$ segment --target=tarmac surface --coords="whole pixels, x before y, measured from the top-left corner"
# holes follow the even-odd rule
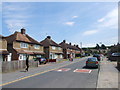
[[[73,62],[67,61],[69,62],[65,62],[63,63],[65,64],[66,63],[68,64],[69,63],[69,65],[64,66],[60,68],[59,68],[49,71],[48,72],[33,76],[33,77],[26,78],[22,80],[17,81],[3,86],[3,88],[96,88],[97,86],[98,73],[98,69],[94,68],[84,68],[86,60],[86,58],[82,58],[84,59],[79,59],[77,60],[76,58]],[[54,66],[59,67],[59,65],[55,64],[51,65],[52,69]],[[48,66],[45,67],[48,67],[50,70],[50,68],[49,64]],[[81,70],[78,72],[74,70],[76,70]],[[58,64],[63,64],[61,63]]]

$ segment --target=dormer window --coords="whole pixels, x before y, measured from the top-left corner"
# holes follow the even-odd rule
[[[21,48],[28,48],[28,43],[25,43],[21,42],[20,46],[21,44]]]
[[[40,45],[34,45],[35,50],[36,49],[40,49]]]

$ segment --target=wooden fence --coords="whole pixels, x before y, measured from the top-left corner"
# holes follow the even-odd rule
[[[22,61],[19,60],[15,61],[6,61],[2,62],[2,72],[4,73],[18,70],[23,69],[27,68],[26,67],[26,61],[24,60]],[[29,67],[38,67],[38,62],[33,60],[29,60]]]

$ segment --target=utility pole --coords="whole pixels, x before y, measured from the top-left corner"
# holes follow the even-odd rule
[[[82,46],[82,42],[80,42],[81,54],[83,54]]]
[[[80,42],[80,46],[82,50],[82,42]]]

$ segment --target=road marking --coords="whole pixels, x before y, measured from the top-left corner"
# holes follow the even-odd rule
[[[84,73],[91,73],[92,70],[86,69],[77,69],[72,72]]]
[[[63,68],[59,69],[55,70],[55,71],[62,72],[68,71],[72,69],[69,68]]]
[[[18,81],[19,81],[32,77],[43,74],[44,73],[58,69],[64,67],[68,65],[70,65],[74,63],[80,62],[80,60],[78,61],[67,64],[64,65],[53,69],[48,70],[38,73],[31,75],[18,79],[11,81],[6,83],[0,84],[0,86],[4,86],[9,84],[14,83]],[[85,58],[82,60],[81,60],[82,62]]]

